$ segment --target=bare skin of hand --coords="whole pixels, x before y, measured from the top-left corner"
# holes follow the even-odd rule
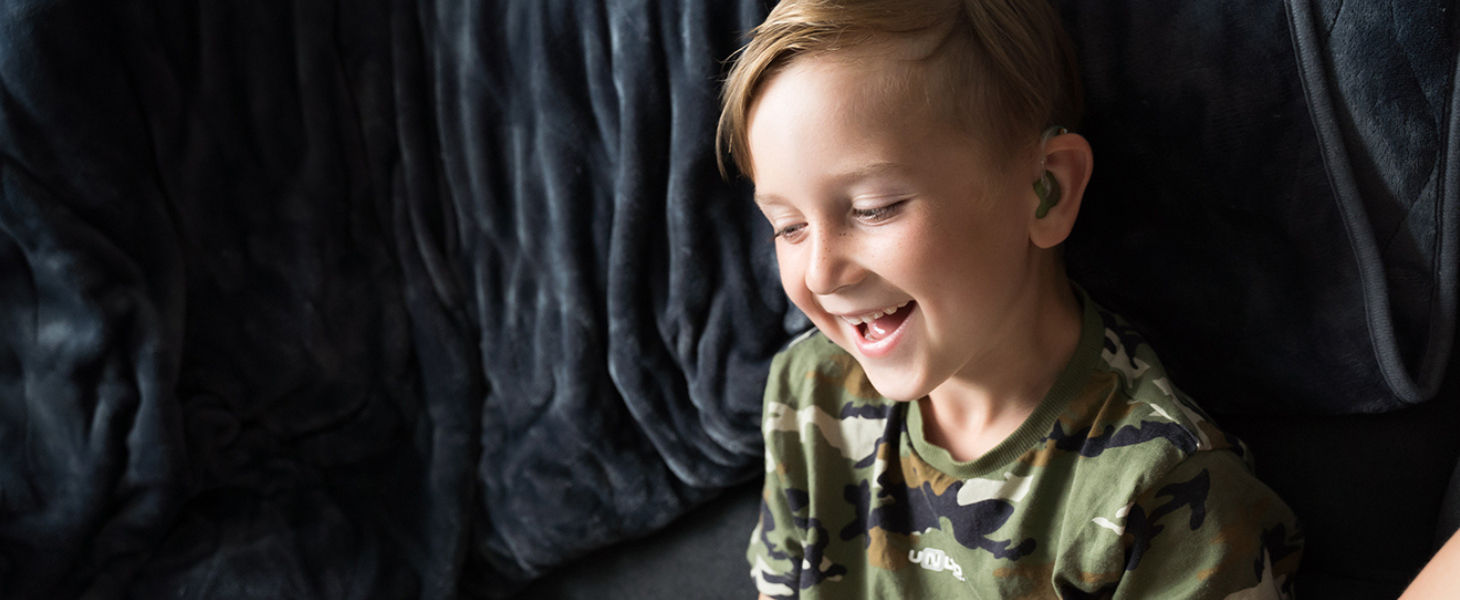
[[[1454,535],[1429,562],[1400,598],[1400,600],[1438,600],[1454,597],[1455,590],[1460,589],[1460,535]]]

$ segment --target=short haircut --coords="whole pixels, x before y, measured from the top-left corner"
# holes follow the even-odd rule
[[[1078,74],[1072,45],[1048,0],[782,0],[750,35],[750,42],[741,50],[725,82],[716,145],[721,172],[725,172],[724,156],[728,153],[742,173],[753,178],[748,139],[749,113],[763,85],[799,57],[831,53],[886,41],[932,39],[932,51],[909,66],[926,70],[929,101],[937,104],[963,132],[979,137],[993,160],[1004,162],[1033,147],[1044,130],[1055,125],[1076,128],[1082,110]]]

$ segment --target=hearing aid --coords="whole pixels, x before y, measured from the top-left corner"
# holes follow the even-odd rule
[[[1059,203],[1063,194],[1058,181],[1049,170],[1043,169],[1046,158],[1045,147],[1051,138],[1068,132],[1066,128],[1059,126],[1055,126],[1046,130],[1042,136],[1040,152],[1042,174],[1033,184],[1034,190],[1040,202],[1035,214],[1037,220],[1045,217],[1050,209]]]
[[[1045,170],[1043,174],[1034,184],[1034,190],[1040,202],[1035,214],[1036,218],[1041,219],[1045,217],[1053,206],[1057,205],[1061,198],[1061,190],[1058,180],[1054,178],[1050,171]]]

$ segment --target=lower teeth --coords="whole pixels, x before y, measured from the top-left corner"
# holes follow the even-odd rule
[[[863,323],[858,326],[863,338],[870,342],[876,342],[887,337],[897,329],[905,317],[900,318],[894,326],[891,322],[879,327],[878,322],[883,319],[900,313],[903,308],[901,306],[892,313],[880,316],[873,320]]]
[[[869,341],[876,341],[881,338],[875,334],[870,324],[863,324],[858,327],[860,327],[863,338]]]

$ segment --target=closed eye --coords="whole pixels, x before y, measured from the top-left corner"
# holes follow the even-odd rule
[[[773,239],[783,239],[787,241],[794,241],[794,239],[804,229],[805,225],[800,223],[788,226],[776,230],[773,235]]]
[[[894,216],[900,212],[907,200],[902,200],[880,207],[862,209],[856,208],[851,211],[855,217],[862,220],[874,223],[886,220]]]

